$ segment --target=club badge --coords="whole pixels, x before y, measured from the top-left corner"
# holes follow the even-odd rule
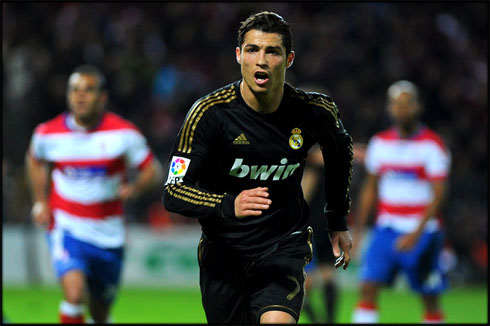
[[[301,130],[298,128],[294,128],[291,132],[292,134],[289,139],[289,144],[292,149],[296,150],[300,148],[303,144],[303,138],[301,135]]]

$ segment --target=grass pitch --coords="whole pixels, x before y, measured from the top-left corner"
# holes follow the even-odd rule
[[[199,289],[136,288],[123,285],[115,302],[112,314],[115,323],[206,323],[205,315],[202,307]],[[57,287],[36,286],[32,287],[20,287],[4,285],[2,290],[3,300],[3,313],[9,323],[58,323],[58,306],[61,299],[61,290]],[[477,323],[488,324],[488,293],[487,286],[451,289],[442,296],[442,304],[446,317],[446,322],[462,324]],[[409,291],[387,289],[382,291],[379,304],[380,308],[380,323],[420,323],[423,309],[419,298]],[[357,301],[358,295],[356,291],[351,289],[340,289],[337,323],[350,323],[352,311]],[[321,295],[319,289],[314,289],[311,293],[312,304],[319,316],[325,315],[322,310]],[[299,323],[309,323],[307,316],[303,313]]]

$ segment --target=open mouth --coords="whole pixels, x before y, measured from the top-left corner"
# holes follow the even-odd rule
[[[259,85],[262,85],[268,82],[269,81],[269,77],[267,73],[265,72],[256,72],[254,75],[255,82]]]

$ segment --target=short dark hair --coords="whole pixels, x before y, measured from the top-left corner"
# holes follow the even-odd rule
[[[92,75],[96,77],[98,86],[100,90],[105,90],[107,86],[107,80],[105,76],[101,70],[97,67],[93,65],[85,64],[83,65],[78,66],[73,70],[72,74],[78,73],[81,74],[85,74]]]
[[[242,22],[238,31],[238,46],[240,49],[244,41],[245,34],[249,31],[253,29],[268,33],[276,33],[282,35],[282,42],[286,49],[287,56],[292,50],[292,36],[289,23],[288,23],[279,15],[275,13],[267,11],[263,11],[249,16],[246,20]]]

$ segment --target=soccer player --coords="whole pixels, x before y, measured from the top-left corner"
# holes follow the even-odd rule
[[[302,185],[304,196],[310,208],[310,218],[308,222],[312,227],[314,231],[313,238],[313,261],[306,267],[307,277],[305,284],[306,295],[303,308],[312,322],[316,323],[320,321],[318,316],[310,302],[309,292],[317,281],[321,281],[323,299],[326,315],[326,322],[330,324],[334,323],[336,319],[337,295],[337,285],[334,266],[335,260],[329,238],[326,225],[326,220],[323,214],[324,198],[324,177],[325,173],[322,153],[319,146],[315,145],[309,152],[307,161],[302,181]]]
[[[309,212],[302,193],[301,180],[308,151],[316,142],[321,145],[325,161],[326,206],[325,211],[334,253],[338,260],[336,266],[346,269],[350,261],[351,238],[346,226],[346,218],[350,205],[349,187],[352,169],[352,139],[343,127],[334,101],[328,96],[317,93],[308,93],[285,83],[285,72],[293,63],[292,39],[289,24],[280,16],[271,12],[261,12],[252,15],[242,22],[238,31],[237,61],[241,67],[242,78],[197,100],[189,111],[174,144],[170,160],[168,176],[164,189],[163,200],[168,210],[198,219],[202,227],[202,235],[198,248],[202,300],[208,323],[215,324],[294,323],[298,321],[304,296],[304,268],[311,258],[311,229],[307,223]]]
[[[418,89],[412,82],[401,80],[391,85],[388,90],[388,111],[394,123],[392,127],[375,135],[368,143],[365,161],[367,175],[361,190],[355,234],[354,251],[358,249],[368,216],[377,202],[377,212],[375,226],[361,265],[361,273],[360,299],[353,314],[353,321],[361,323],[376,323],[378,319],[377,299],[380,286],[390,285],[399,271],[404,271],[412,289],[420,294],[425,308],[424,322],[443,323],[443,315],[439,302],[439,295],[447,286],[446,278],[439,264],[439,256],[443,243],[443,236],[438,215],[446,188],[446,180],[449,172],[451,157],[440,136],[419,121],[422,107]]]
[[[69,110],[38,126],[34,131],[29,149],[26,155],[27,171],[34,201],[31,213],[36,224],[47,227],[48,240],[54,268],[63,290],[64,298],[59,307],[60,323],[84,323],[84,302],[88,301],[89,312],[94,322],[99,323],[107,322],[111,306],[119,284],[124,253],[125,231],[123,215],[123,201],[135,198],[159,184],[164,172],[148,146],[144,137],[135,125],[115,114],[104,110],[108,99],[105,77],[96,66],[83,65],[76,68],[68,79],[67,100]],[[129,168],[139,171],[134,181],[129,183],[126,175]]]

